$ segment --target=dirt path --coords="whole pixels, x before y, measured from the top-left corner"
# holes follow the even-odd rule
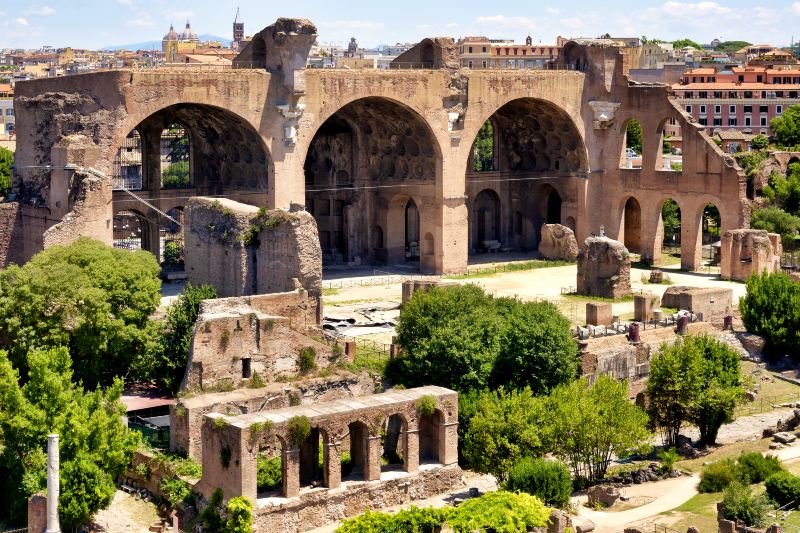
[[[160,520],[156,507],[153,503],[138,499],[118,489],[109,508],[98,512],[95,516],[88,531],[100,533],[147,533],[150,525]]]

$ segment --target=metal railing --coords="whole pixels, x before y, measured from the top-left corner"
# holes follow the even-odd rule
[[[780,404],[800,401],[800,393],[790,393],[788,394],[768,396],[758,398],[754,401],[746,404],[741,404],[736,407],[734,411],[734,416],[744,416],[769,412],[779,408]]]
[[[28,532],[28,528],[26,526],[25,528],[21,528],[1,531],[0,533],[26,533]]]

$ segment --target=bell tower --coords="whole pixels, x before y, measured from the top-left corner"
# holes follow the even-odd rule
[[[232,46],[235,50],[241,50],[241,44],[244,39],[244,22],[240,18],[239,8],[237,7],[236,17],[233,23]]]

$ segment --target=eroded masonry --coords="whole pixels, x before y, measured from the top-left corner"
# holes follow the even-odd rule
[[[682,213],[680,242],[683,268],[700,267],[704,210],[713,205],[719,212],[722,232],[747,227],[750,219],[746,180],[741,170],[668,95],[667,86],[634,83],[627,78],[626,50],[590,42],[570,42],[547,70],[459,70],[452,38],[425,39],[397,60],[405,67],[385,70],[305,69],[306,59],[317,29],[306,20],[281,19],[256,35],[229,70],[190,69],[120,70],[19,83],[15,103],[18,145],[13,192],[0,217],[0,258],[21,263],[44,247],[86,235],[109,243],[119,240],[114,227],[136,226],[141,245],[159,255],[167,225],[185,224],[188,197],[218,197],[312,219],[324,264],[354,265],[411,263],[428,272],[456,272],[465,269],[470,254],[499,250],[518,251],[537,250],[543,224],[561,224],[573,230],[578,243],[602,229],[648,263],[659,264],[664,236],[660,206],[672,198]],[[626,157],[626,128],[632,119],[642,124],[642,157]],[[177,183],[166,169],[164,153],[180,145],[187,175]],[[666,136],[680,127],[682,156],[678,165],[663,152]]]

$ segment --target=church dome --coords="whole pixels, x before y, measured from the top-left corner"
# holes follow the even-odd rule
[[[164,41],[177,41],[179,37],[177,33],[174,29],[174,25],[171,25],[168,33],[164,35],[163,40]]]
[[[179,34],[179,39],[185,41],[198,41],[199,39],[197,35],[191,28],[189,21],[187,21],[185,29]]]

